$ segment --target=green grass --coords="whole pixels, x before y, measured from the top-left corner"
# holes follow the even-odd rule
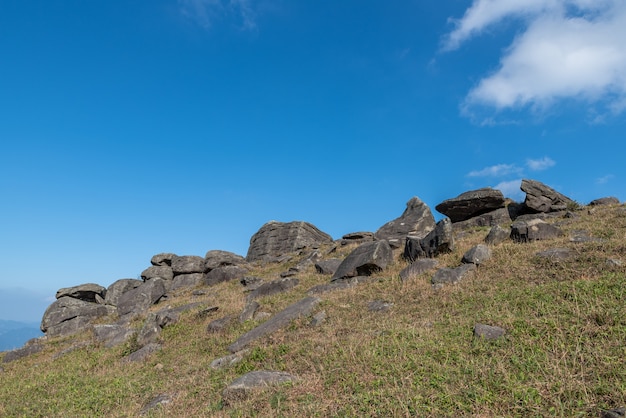
[[[226,347],[259,322],[236,323],[222,334],[206,334],[206,324],[217,317],[241,312],[246,300],[238,283],[222,283],[211,290],[207,302],[221,307],[219,311],[201,320],[193,311],[182,314],[180,322],[166,328],[162,335],[164,347],[142,364],[126,364],[120,361],[134,343],[110,349],[90,344],[55,359],[55,355],[79,340],[91,341],[89,333],[69,339],[49,341],[44,351],[29,358],[3,365],[5,371],[0,373],[0,417],[65,416],[137,416],[144,405],[161,393],[173,394],[174,402],[151,412],[150,416],[285,417],[300,416],[375,417],[404,416],[553,417],[598,416],[600,410],[626,406],[626,268],[607,266],[606,258],[626,259],[626,216],[620,207],[598,207],[592,215],[580,210],[580,217],[560,225],[567,232],[583,228],[606,242],[570,243],[567,236],[554,241],[525,244],[505,243],[493,248],[493,258],[479,267],[469,279],[435,292],[430,286],[430,273],[402,284],[397,273],[407,264],[399,260],[380,276],[378,281],[323,295],[319,310],[326,310],[327,321],[313,329],[304,318],[252,345],[244,360],[228,369],[214,370],[208,366],[214,359],[228,354]],[[248,371],[265,369],[285,371],[300,376],[300,382],[253,394],[249,399],[227,406],[222,403],[221,392],[228,383]],[[327,282],[330,277],[317,275],[312,268],[299,276],[301,284],[286,294],[259,299],[262,310],[273,314],[304,296],[311,286]],[[462,237],[453,253],[440,257],[440,266],[456,266],[465,251],[483,239],[487,230],[477,229]],[[471,329],[478,322],[504,327],[508,335],[496,341],[474,340]],[[556,262],[535,257],[536,251],[563,246],[575,250],[572,259]],[[253,274],[272,280],[298,260],[285,266],[258,266]],[[367,303],[378,298],[394,304],[388,312],[368,312]],[[192,299],[189,293],[167,303],[182,304]]]

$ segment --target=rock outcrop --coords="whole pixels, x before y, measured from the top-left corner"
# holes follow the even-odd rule
[[[520,189],[526,193],[524,204],[531,212],[540,212],[545,213],[563,211],[567,209],[569,205],[577,205],[574,201],[566,196],[558,192],[546,185],[538,181],[523,179],[521,185]]]
[[[357,276],[368,276],[376,272],[384,270],[393,259],[392,251],[389,245],[386,241],[377,241],[362,244],[349,254],[339,266],[330,281],[335,281],[349,278]]]
[[[375,238],[379,240],[387,240],[392,248],[400,248],[404,243],[407,236],[412,236],[422,238],[435,228],[435,220],[429,207],[417,197],[414,197],[407,202],[405,210],[401,216],[385,224],[378,229],[375,234]]]
[[[431,258],[443,253],[446,253],[454,250],[454,241],[452,224],[449,218],[445,218],[438,222],[434,230],[423,238],[408,236],[406,239],[403,257],[409,261],[413,261],[417,259],[426,257]]]
[[[504,207],[505,201],[504,197],[501,191],[489,188],[485,188],[466,192],[454,198],[443,201],[436,206],[436,210],[450,218],[452,222],[457,222],[464,221],[482,214]]]

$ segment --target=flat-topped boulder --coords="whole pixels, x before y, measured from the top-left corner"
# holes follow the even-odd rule
[[[483,188],[481,189],[465,192],[454,198],[443,201],[436,206],[437,211],[449,217],[452,222],[457,222],[464,221],[482,214],[490,212],[503,207],[505,203],[505,199],[501,191],[489,188]]]
[[[568,197],[558,192],[546,185],[538,181],[525,179],[521,181],[520,189],[526,193],[526,197],[524,203],[526,207],[532,211],[545,213],[550,212],[556,212],[566,210],[569,205],[574,205],[577,203]]]
[[[87,283],[76,286],[59,289],[56,293],[56,300],[66,296],[85,301],[95,303],[103,303],[105,298],[107,289],[105,287],[92,283]]]
[[[350,253],[339,266],[333,275],[330,281],[335,281],[360,276],[369,276],[374,273],[385,269],[393,260],[393,255],[390,245],[385,241],[377,241],[362,244]]]
[[[259,261],[271,262],[279,260],[281,256],[301,250],[305,248],[315,248],[327,243],[332,243],[333,240],[331,236],[323,232],[313,225],[309,223],[301,221],[297,221],[286,223],[271,221],[261,227],[259,231],[252,236],[246,259],[248,262]]]
[[[410,235],[415,237],[422,238],[434,229],[436,224],[430,208],[422,201],[418,197],[414,197],[407,202],[405,210],[401,216],[385,224],[378,229],[374,235],[377,240],[387,240],[392,247],[399,248],[403,245],[406,237]]]
[[[528,220],[518,220],[513,223],[511,227],[511,232],[510,236],[513,241],[522,243],[543,240],[555,239],[564,235],[564,233],[559,228],[540,219],[532,219]]]
[[[209,271],[214,269],[220,267],[235,265],[240,265],[247,264],[246,259],[242,256],[231,252],[220,250],[212,250],[207,252],[204,258],[205,262],[205,271]]]
[[[592,200],[589,204],[591,206],[605,205],[620,204],[620,200],[618,198],[614,197],[602,197],[604,198],[600,198]]]
[[[42,318],[40,327],[41,331],[52,337],[68,335],[81,331],[92,320],[115,313],[115,308],[111,306],[86,301],[66,296],[62,296],[50,305],[46,310]]]

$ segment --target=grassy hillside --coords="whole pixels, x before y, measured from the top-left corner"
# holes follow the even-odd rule
[[[435,291],[430,284],[432,272],[402,283],[397,274],[407,263],[399,259],[373,282],[321,295],[320,310],[326,310],[327,320],[315,328],[305,318],[254,344],[243,361],[227,369],[212,370],[210,362],[227,354],[226,347],[261,321],[238,322],[220,334],[207,334],[207,323],[228,314],[240,314],[246,301],[240,283],[229,282],[207,289],[206,296],[192,296],[191,288],[166,303],[175,306],[203,299],[220,310],[205,318],[193,311],[185,312],[177,323],[162,330],[163,349],[144,362],[128,364],[120,360],[133,349],[132,342],[109,350],[92,343],[91,333],[64,339],[50,340],[42,353],[4,365],[0,376],[0,416],[138,416],[142,408],[159,394],[168,393],[174,401],[150,412],[148,416],[205,416],[210,417],[286,416],[480,416],[598,416],[600,411],[626,405],[626,267],[607,264],[608,258],[626,261],[626,208],[619,205],[580,210],[576,219],[553,219],[567,234],[556,240],[523,244],[508,242],[493,247],[493,257],[461,283]],[[224,404],[220,393],[230,381],[253,369],[285,371],[299,376],[299,382],[253,394],[249,399],[229,405]],[[259,299],[262,311],[274,313],[305,296],[311,286],[328,282],[330,277],[316,274],[313,267],[297,276],[301,283],[288,293]],[[488,227],[459,234],[456,251],[439,258],[440,267],[457,267],[464,252],[485,238]],[[476,322],[500,326],[509,331],[505,337],[495,341],[475,340],[471,333]],[[563,246],[574,251],[572,259],[556,261],[536,257],[537,251]],[[258,267],[252,274],[270,281],[296,263]],[[602,241],[574,243],[569,238],[581,229]],[[368,302],[380,300],[394,304],[387,312],[368,311]],[[73,346],[79,347],[65,354],[58,354]],[[352,249],[340,248],[344,255]]]

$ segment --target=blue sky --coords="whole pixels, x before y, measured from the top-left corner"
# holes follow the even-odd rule
[[[202,255],[213,248],[246,254],[250,238],[267,220],[311,222],[337,239],[347,232],[372,231],[401,214],[408,200],[416,195],[432,206],[470,189],[491,186],[520,201],[519,183],[523,177],[542,181],[583,204],[602,195],[626,199],[623,136],[626,124],[626,6],[622,0],[595,0],[355,1],[219,0],[83,1],[7,0],[0,2],[0,197],[0,262],[0,319],[38,320],[58,288],[91,282],[107,285],[120,278],[137,277],[156,252]]]

